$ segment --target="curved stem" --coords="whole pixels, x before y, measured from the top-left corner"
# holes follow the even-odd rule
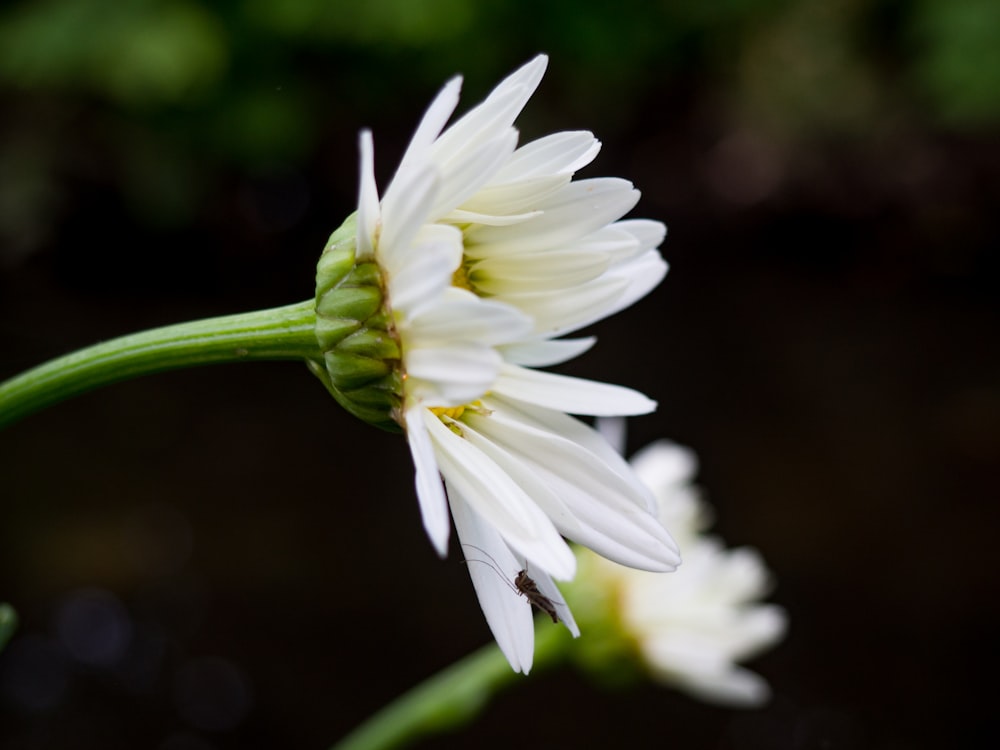
[[[429,678],[381,709],[334,746],[330,750],[382,750],[403,746],[424,735],[456,728],[474,718],[501,688],[527,678],[513,671],[495,643],[490,643]],[[555,664],[565,655],[567,644],[573,641],[562,628],[543,626],[536,630],[535,657],[535,670]]]
[[[315,301],[307,301],[279,308],[194,321],[140,332],[100,343],[52,360],[12,378],[0,384],[0,428],[48,405],[97,387],[147,374],[205,364],[248,360],[303,359],[323,358],[315,335]]]

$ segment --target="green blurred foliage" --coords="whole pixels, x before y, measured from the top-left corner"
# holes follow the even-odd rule
[[[511,63],[542,49],[574,65],[598,96],[608,87],[682,70],[733,78],[727,85],[753,100],[773,119],[794,118],[796,107],[813,113],[805,121],[847,121],[863,115],[889,82],[880,72],[886,49],[910,47],[890,67],[907,66],[915,95],[928,94],[949,122],[1000,118],[1000,5],[990,0],[921,1],[892,3],[897,28],[882,30],[879,55],[868,54],[862,42],[872,33],[865,25],[888,4],[877,0],[722,0],[718,2],[557,0],[539,3],[451,0],[371,0],[363,3],[322,0],[234,0],[200,4],[191,0],[44,0],[16,4],[0,14],[0,83],[15,90],[97,96],[120,108],[189,108],[216,96],[248,117],[239,120],[248,133],[227,130],[243,146],[233,155],[252,159],[254,149],[274,149],[275,134],[288,127],[288,139],[302,137],[315,110],[314,91],[304,86],[292,96],[275,97],[272,91],[242,92],[248,71],[265,67],[286,81],[301,73],[302,56],[311,56],[319,69],[332,65],[335,74],[350,64],[351,74],[379,88],[388,63],[407,60],[416,66],[393,69],[394,87],[440,75],[443,68],[495,74]]]
[[[1000,121],[1000,4],[994,0],[918,0],[913,8],[912,33],[916,57],[911,75],[916,85],[923,89],[932,100],[936,114],[948,124],[960,127],[994,124]]]
[[[180,103],[213,89],[225,71],[230,45],[224,28],[214,14],[198,4],[179,0],[49,0],[33,3],[24,3],[8,11],[0,22],[0,73],[8,84],[21,88],[83,89],[97,92],[124,106]]]
[[[270,0],[248,0],[244,7],[247,19],[261,30],[291,40],[312,39],[328,43],[337,43],[403,46],[443,43],[459,43],[461,36],[472,31],[477,21],[478,4],[464,0],[424,0],[420,2],[406,2],[402,0],[371,0],[349,4],[311,0],[287,0],[281,3]]]
[[[808,134],[865,133],[879,118],[879,111],[884,99],[880,90],[880,74],[874,61],[862,52],[863,6],[854,0],[804,0],[790,5],[777,17],[757,30],[743,45],[736,77],[738,81],[736,95],[748,118],[765,129],[792,139]]]
[[[20,257],[46,242],[66,173],[115,183],[139,221],[160,227],[188,225],[225,175],[302,171],[334,137],[353,148],[354,133],[364,125],[410,129],[431,92],[456,71],[466,74],[467,101],[472,101],[504,74],[539,51],[551,53],[554,64],[542,96],[521,121],[527,127],[594,127],[605,138],[664,111],[649,111],[661,99],[695,93],[725,121],[722,130],[750,129],[790,149],[828,137],[864,139],[906,117],[920,130],[990,128],[1000,122],[1000,4],[990,0],[736,0],[696,3],[683,0],[548,0],[544,2],[497,0],[215,0],[24,0],[0,11],[0,104],[7,115],[0,129],[0,242],[6,259]]]

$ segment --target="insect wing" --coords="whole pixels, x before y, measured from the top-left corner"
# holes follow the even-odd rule
[[[579,637],[580,632],[569,607],[563,600],[561,593],[552,578],[546,573],[533,568],[529,565],[527,572],[531,577],[539,595],[545,598],[554,610],[555,614],[571,633],[575,637]],[[545,610],[551,618],[552,614]]]
[[[534,580],[527,575],[526,569],[522,569],[517,575],[514,580],[514,584],[518,592],[526,598],[530,604],[544,612],[552,619],[553,623],[558,623],[559,619],[558,615],[552,602],[540,592]]]

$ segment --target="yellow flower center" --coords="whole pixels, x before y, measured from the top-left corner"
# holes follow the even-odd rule
[[[453,274],[452,281],[452,286],[462,288],[472,292],[476,292],[469,278],[464,264],[461,264]]]
[[[434,407],[429,410],[439,418],[447,417],[454,420],[458,420],[462,415],[467,407],[466,405],[454,407]]]
[[[452,420],[459,420],[467,409],[482,416],[487,416],[493,412],[489,409],[485,407],[479,399],[464,405],[453,407],[434,407],[430,408],[431,412],[440,419],[448,418]]]
[[[493,411],[483,406],[481,401],[478,399],[468,404],[454,407],[433,407],[429,410],[442,421],[446,427],[459,436],[463,436],[462,428],[459,422],[462,416],[467,410],[483,416],[489,416]]]

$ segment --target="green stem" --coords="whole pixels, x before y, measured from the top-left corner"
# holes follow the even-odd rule
[[[315,333],[315,301],[308,301],[273,309],[200,320],[145,331],[102,342],[40,365],[0,384],[0,428],[49,405],[97,387],[147,374],[205,364],[250,360],[296,359],[322,359]]]
[[[514,672],[495,643],[490,643],[423,682],[380,710],[338,743],[330,750],[384,750],[403,746],[424,735],[452,729],[473,719],[487,704],[490,698],[503,687],[527,678]],[[573,640],[562,628],[543,625],[536,630],[534,669],[555,665],[567,652],[566,646]]]

